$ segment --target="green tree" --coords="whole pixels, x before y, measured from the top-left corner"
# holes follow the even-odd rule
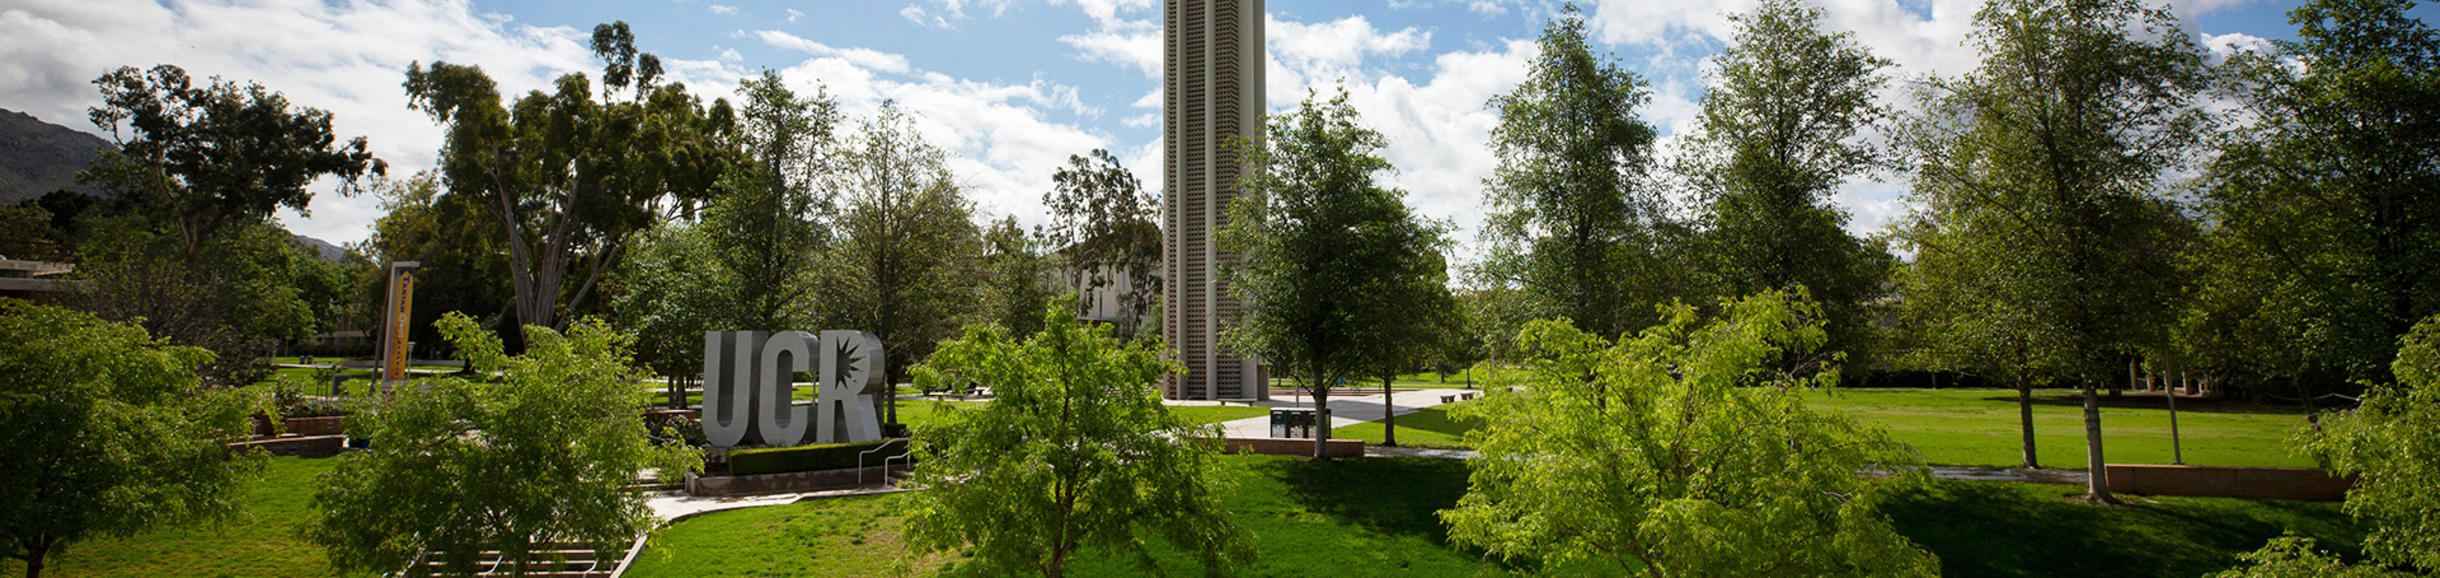
[[[654,373],[678,380],[701,370],[703,332],[713,330],[754,329],[771,331],[810,328],[818,311],[811,291],[822,254],[829,244],[836,205],[821,183],[836,166],[836,129],[840,116],[835,101],[822,92],[803,96],[786,87],[778,73],[768,71],[740,82],[743,101],[728,140],[740,159],[728,166],[699,222],[682,215],[644,230],[618,267],[610,294],[612,315],[639,334],[638,360]]]
[[[1422,235],[1424,239],[1402,238],[1394,242],[1427,244],[1427,250],[1397,256],[1405,260],[1388,281],[1380,284],[1369,298],[1380,302],[1372,306],[1395,313],[1375,318],[1358,329],[1368,334],[1356,340],[1363,346],[1362,367],[1355,375],[1380,379],[1384,394],[1384,446],[1397,446],[1394,392],[1396,378],[1448,357],[1466,335],[1465,312],[1449,288],[1443,251],[1447,248],[1446,223],[1426,222],[1405,224],[1415,229],[1401,232],[1407,235]],[[1410,215],[1409,220],[1421,220]]]
[[[1127,290],[1117,295],[1121,306],[1118,331],[1124,337],[1150,336],[1137,325],[1149,316],[1163,289],[1158,270],[1161,258],[1162,232],[1156,220],[1160,202],[1141,188],[1140,181],[1106,150],[1094,149],[1088,157],[1071,155],[1069,165],[1054,171],[1054,189],[1042,198],[1051,215],[1045,231],[1052,252],[1060,257],[1071,289],[1077,293],[1087,311],[1099,292],[1125,279]]]
[[[737,117],[736,143],[749,160],[733,164],[703,222],[718,262],[735,282],[726,289],[738,310],[723,320],[736,328],[779,331],[802,327],[811,320],[807,291],[813,286],[807,282],[829,238],[828,222],[835,210],[830,195],[822,193],[819,180],[832,169],[834,133],[840,117],[835,100],[822,93],[800,96],[786,87],[778,73],[766,70],[760,77],[742,80],[739,90],[745,101]]]
[[[688,380],[702,372],[704,356],[703,341],[705,332],[753,327],[734,325],[741,304],[732,289],[742,284],[730,269],[722,266],[714,242],[703,225],[671,220],[639,234],[634,250],[619,264],[610,312],[637,335],[636,357],[639,364],[652,373],[671,380]]]
[[[2440,202],[2430,191],[2440,186],[2440,169],[2429,162],[2440,149],[2440,32],[2408,12],[2416,3],[2404,0],[2321,0],[2291,10],[2298,38],[2280,41],[2270,53],[2245,53],[2229,61],[2245,113],[2255,120],[2227,134],[2207,175],[2201,207],[2212,226],[2194,261],[2204,281],[2183,333],[2203,356],[2226,368],[2291,382],[2302,397],[2351,388],[2359,381],[2388,382],[2393,345],[2414,321],[2440,310]]]
[[[1689,306],[1672,306],[1666,322],[1612,343],[1556,320],[1532,321],[1517,338],[1526,358],[1511,381],[1524,389],[1495,391],[1482,402],[1459,407],[1460,415],[1485,418],[1485,426],[1466,435],[1484,455],[1472,465],[1468,493],[1442,514],[1454,542],[1484,547],[1497,556],[1554,564],[1587,559],[1646,575],[1933,575],[1937,559],[1898,534],[1876,507],[1892,490],[1920,483],[1925,468],[1911,449],[1841,415],[1805,409],[1801,391],[1835,385],[1839,353],[1814,353],[1825,341],[1821,310],[1798,293],[1771,292],[1724,303],[1718,319],[1703,323]]]
[[[372,157],[362,136],[338,144],[328,113],[311,107],[292,111],[286,97],[251,82],[243,87],[215,78],[207,86],[196,87],[182,68],[162,64],[147,71],[125,66],[93,80],[105,103],[88,111],[91,121],[110,135],[116,147],[104,150],[93,167],[79,174],[80,181],[114,190],[121,196],[135,198],[155,220],[172,226],[182,242],[180,260],[192,268],[207,243],[224,229],[267,222],[278,207],[304,212],[313,195],[306,187],[323,176],[339,177],[342,192],[353,192],[356,180],[367,172],[383,174],[387,164]]]
[[[1319,412],[1314,459],[1327,459],[1324,445],[1330,430],[1329,393],[1345,379],[1378,376],[1376,361],[1404,351],[1400,340],[1416,340],[1396,330],[1424,312],[1408,309],[1428,300],[1422,285],[1443,281],[1440,228],[1419,219],[1402,201],[1403,192],[1375,185],[1373,174],[1393,168],[1375,152],[1385,145],[1381,134],[1364,126],[1343,91],[1328,101],[1304,100],[1295,111],[1269,119],[1263,141],[1235,143],[1242,162],[1250,168],[1219,237],[1225,250],[1240,256],[1241,263],[1226,270],[1232,294],[1243,305],[1222,337],[1237,351],[1255,354],[1312,389]]]
[[[2228,577],[2265,576],[2387,575],[2378,564],[2428,573],[2440,569],[2440,487],[2432,482],[2440,477],[2440,315],[2419,321],[2402,339],[2391,369],[2396,382],[2371,384],[2358,408],[2319,414],[2313,425],[2299,430],[2294,440],[2300,450],[2322,462],[2334,476],[2357,476],[2356,486],[2347,493],[2344,510],[2370,529],[2362,545],[2372,565],[2348,567],[2328,554],[2315,550],[2310,540],[2289,535],[2244,558],[2255,565],[2221,574]]]
[[[1041,310],[1055,298],[1043,284],[1050,273],[1050,256],[1042,252],[1042,240],[1030,235],[1010,216],[995,222],[984,234],[985,304],[983,315],[986,321],[997,323],[1015,339],[1028,339],[1043,328]]]
[[[1158,394],[1158,380],[1182,368],[1164,358],[1158,340],[1118,341],[1107,326],[1081,324],[1066,307],[1050,307],[1038,334],[1020,342],[993,325],[970,325],[961,339],[947,342],[917,372],[930,381],[949,373],[989,387],[996,397],[975,409],[942,404],[942,422],[918,438],[916,479],[930,488],[913,494],[907,536],[918,549],[933,552],[972,547],[975,562],[986,575],[1038,572],[1046,576],[1063,576],[1075,554],[1088,549],[1111,550],[1151,566],[1144,540],[1156,536],[1194,555],[1210,575],[1221,575],[1255,555],[1247,534],[1230,520],[1214,495],[1225,487],[1213,440],[1216,428],[1170,413]]]
[[[111,321],[136,324],[171,342],[207,348],[217,355],[199,371],[206,385],[233,386],[253,383],[269,370],[261,362],[279,342],[300,339],[314,332],[321,321],[310,293],[319,258],[305,253],[288,232],[269,222],[244,223],[225,228],[198,250],[192,263],[182,259],[183,239],[139,212],[88,220],[88,238],[81,244],[77,274],[88,287],[69,299],[69,303]]]
[[[877,118],[866,121],[842,158],[833,186],[844,198],[837,228],[842,238],[825,259],[823,285],[830,326],[863,329],[880,339],[888,352],[886,374],[891,388],[902,381],[910,361],[923,359],[940,340],[950,338],[980,304],[981,236],[972,219],[973,206],[953,179],[944,152],[924,142],[908,116],[894,105],[886,105]],[[897,425],[896,395],[883,395],[887,423]]]
[[[261,465],[258,458],[230,455],[222,439],[243,434],[246,408],[253,407],[235,391],[201,392],[195,370],[213,357],[206,349],[170,345],[137,326],[107,322],[86,313],[0,298],[0,415],[8,441],[0,450],[0,526],[0,553],[25,562],[28,578],[39,577],[50,554],[67,544],[98,535],[128,536],[155,527],[227,516],[236,510],[241,474]]]
[[[410,564],[419,559],[438,562],[443,573],[470,574],[484,551],[500,551],[501,560],[519,574],[552,555],[538,547],[559,542],[584,543],[614,555],[655,524],[643,494],[626,489],[643,470],[654,469],[666,480],[700,464],[692,447],[651,444],[642,415],[646,393],[636,388],[628,351],[633,338],[593,321],[578,322],[564,335],[539,326],[527,326],[527,352],[505,356],[499,339],[464,315],[450,314],[440,322],[441,330],[484,380],[445,378],[423,380],[385,397],[368,399],[351,418],[351,432],[370,440],[371,450],[343,454],[338,465],[322,476],[311,502],[317,514],[306,537],[327,550],[334,566],[361,571],[427,573],[433,569]]]
[[[415,302],[408,328],[410,341],[423,344],[444,343],[436,322],[448,312],[459,312],[481,319],[490,328],[516,322],[505,244],[498,238],[496,224],[487,222],[485,210],[468,196],[445,194],[439,173],[427,170],[406,178],[378,181],[370,187],[385,214],[376,220],[362,250],[373,260],[372,267],[360,271],[355,283],[359,309],[369,314],[357,320],[367,327],[379,325],[380,311],[387,306],[389,264],[401,261],[417,261]],[[522,337],[509,331],[512,345]]]
[[[1877,164],[1876,153],[1860,138],[1884,114],[1874,99],[1887,80],[1879,73],[1891,63],[1871,55],[1850,33],[1830,33],[1821,28],[1822,9],[1789,0],[1770,0],[1751,13],[1732,17],[1737,32],[1733,43],[1718,56],[1714,84],[1702,99],[1701,129],[1692,140],[1697,156],[1688,171],[1700,195],[1701,245],[1707,255],[1703,270],[1716,277],[1726,295],[1745,295],[1764,290],[1806,286],[1827,313],[1828,348],[1861,357],[1869,353],[1870,303],[1884,294],[1883,283],[1894,261],[1883,247],[1846,233],[1847,214],[1831,202],[1839,186]]]
[[[2015,365],[1998,371],[2016,377],[2022,389],[2031,378],[2076,380],[2083,389],[2090,499],[2109,501],[2095,386],[2125,368],[2128,357],[2163,343],[2178,286],[2170,271],[2187,230],[2171,201],[2160,193],[2170,170],[2182,166],[2207,122],[2193,101],[2206,79],[2200,50],[2169,13],[2128,0],[1998,0],[1977,15],[1974,41],[1985,56],[1979,69],[1961,76],[1928,82],[1924,110],[1904,139],[1916,159],[1913,199],[1920,207],[1901,236],[1917,250],[1907,298],[1925,303],[1921,320],[1953,358]]]
[[[436,62],[428,68],[411,64],[404,83],[411,105],[445,126],[446,135],[439,165],[450,195],[464,196],[500,225],[518,324],[559,328],[567,312],[583,311],[598,282],[614,267],[636,232],[661,219],[664,200],[686,204],[706,196],[733,156],[718,137],[735,116],[723,99],[707,110],[679,84],[661,84],[659,59],[638,52],[625,22],[596,26],[591,47],[604,66],[599,100],[588,77],[580,73],[559,77],[552,93],[533,91],[506,108],[494,83],[479,67]]]
[[[1491,135],[1499,166],[1485,184],[1489,213],[1483,233],[1488,249],[1479,274],[1497,284],[1522,288],[1540,317],[1567,317],[1576,325],[1606,336],[1618,336],[1656,321],[1655,307],[1683,294],[1686,278],[1672,260],[1685,230],[1669,220],[1659,189],[1643,180],[1652,163],[1653,128],[1637,117],[1637,109],[1650,99],[1644,79],[1593,53],[1586,35],[1586,19],[1572,6],[1545,26],[1528,78],[1516,89],[1491,101],[1501,118]]]
[[[2350,564],[2330,553],[2317,549],[2313,538],[2297,536],[2291,533],[2274,539],[2262,549],[2237,556],[2245,565],[2215,574],[2216,578],[2400,578],[2415,575],[2366,564]]]

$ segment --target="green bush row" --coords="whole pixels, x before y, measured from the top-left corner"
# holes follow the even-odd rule
[[[744,450],[731,452],[728,458],[730,473],[734,475],[746,475],[856,468],[860,453],[893,441],[876,441]],[[864,465],[880,465],[879,460],[886,455],[895,455],[906,443],[897,441],[897,446],[865,457],[872,462]]]

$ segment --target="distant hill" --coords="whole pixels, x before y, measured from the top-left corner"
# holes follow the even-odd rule
[[[326,261],[337,263],[345,263],[349,261],[347,251],[344,247],[316,238],[292,233],[293,242],[312,252],[319,258]]]
[[[49,123],[20,112],[0,108],[0,206],[8,206],[64,188],[92,194],[100,192],[76,184],[75,174],[89,166],[110,143],[102,138],[63,126]]]

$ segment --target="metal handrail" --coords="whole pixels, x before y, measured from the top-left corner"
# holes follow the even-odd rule
[[[881,451],[895,443],[907,442],[907,438],[892,438],[873,448],[859,452],[858,461],[858,487],[862,487],[864,479],[865,459],[868,455]],[[886,456],[882,465],[885,469],[883,474],[885,485],[888,478],[886,469],[891,459],[905,456],[908,452],[909,448],[902,448],[901,453],[895,456]]]
[[[886,457],[882,465],[883,469],[882,475],[884,476],[883,485],[886,487],[892,484],[890,476],[890,465],[892,461],[899,461],[911,463],[911,451],[903,451],[897,455]]]

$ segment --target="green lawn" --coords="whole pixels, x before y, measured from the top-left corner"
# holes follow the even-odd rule
[[[2221,569],[2288,528],[2302,532],[2341,552],[2353,553],[2362,536],[2334,504],[2186,498],[2134,498],[2129,506],[2099,509],[2063,498],[2075,488],[2056,485],[1942,481],[1899,497],[1885,508],[1902,533],[1942,557],[1944,573],[1951,576],[2040,576],[2051,575],[2192,576]],[[1224,461],[1246,473],[1235,489],[1223,495],[1224,509],[1254,535],[1261,558],[1242,574],[1258,576],[1422,575],[1461,576],[1506,574],[1516,569],[1482,559],[1480,552],[1451,546],[1434,512],[1452,505],[1466,490],[1465,462],[1416,458],[1367,458],[1318,463],[1276,456],[1230,456]],[[826,500],[710,514],[673,524],[630,572],[630,576],[873,575],[902,559],[897,496]],[[1078,559],[1077,576],[1132,576],[1144,573],[1105,552],[1089,552]],[[1193,575],[1199,571],[1178,554],[1156,545],[1154,555],[1168,575]],[[928,575],[958,557],[942,555],[906,561],[906,569]],[[1599,567],[1546,568],[1556,575],[1604,574]]]
[[[1897,498],[1884,508],[1901,532],[1941,557],[1950,576],[2035,576],[2054,575],[2193,576],[2222,568],[2284,530],[2295,529],[2349,556],[2359,548],[2362,532],[2331,503],[2132,497],[2127,507],[2097,508],[2064,499],[2077,488],[2054,485],[1943,481]],[[1466,489],[1465,461],[1413,458],[1373,458],[1315,462],[1276,456],[1227,456],[1222,461],[1240,473],[1237,486],[1222,496],[1225,510],[1254,535],[1261,557],[1246,575],[1497,575],[1515,570],[1449,544],[1434,512],[1453,505]],[[903,558],[899,497],[886,496],[827,500],[709,514],[675,523],[641,557],[633,576],[804,575],[876,575],[893,573]],[[160,530],[126,538],[102,538],[72,545],[54,561],[51,576],[331,576],[321,549],[304,543],[298,534],[314,479],[334,464],[329,460],[284,457],[271,459],[268,470],[247,484],[245,515],[217,525]],[[1090,552],[1078,561],[1078,576],[1133,576],[1141,573],[1123,560]],[[1158,546],[1154,556],[1171,576],[1197,574],[1188,559]],[[954,553],[903,561],[907,569],[925,575],[961,558]],[[22,574],[21,563],[0,561],[0,575]],[[1600,574],[1597,568],[1556,568],[1556,574]]]
[[[1401,446],[1443,448],[1470,448],[1462,439],[1462,434],[1479,424],[1474,421],[1457,418],[1449,412],[1455,406],[1475,402],[1465,402],[1422,408],[1412,413],[1396,416],[1398,441]],[[1385,425],[1380,421],[1333,428],[1333,438],[1360,439],[1369,444],[1378,445],[1385,441]]]
[[[77,577],[143,577],[166,576],[218,577],[332,576],[323,549],[303,542],[297,534],[308,513],[307,503],[317,476],[335,466],[335,460],[276,457],[269,460],[269,468],[247,483],[242,513],[232,519],[215,524],[152,531],[125,538],[104,537],[70,545],[46,567],[46,576]],[[0,575],[24,575],[23,564],[14,560],[0,561]]]
[[[1897,499],[1883,508],[1900,532],[1941,557],[1944,576],[2198,576],[2216,572],[2236,563],[2234,555],[2260,548],[2267,540],[2291,529],[2314,538],[2321,546],[2354,558],[2364,534],[2334,503],[2237,500],[2233,499],[2121,496],[2129,505],[2097,508],[2061,498],[2082,492],[2080,487],[2020,483],[1941,481]]]
[[[1828,392],[1806,392],[1807,403],[1813,408],[1843,413],[1865,423],[1887,428],[1897,440],[1913,445],[1932,464],[2014,466],[2022,462],[2018,410],[2013,391],[1992,389],[1839,389]],[[2287,437],[2305,421],[2300,408],[2225,404],[2182,403],[2178,416],[2185,463],[2195,465],[2313,467],[2313,461],[2288,451]],[[2172,463],[2168,413],[2161,398],[2131,397],[2103,402],[2104,455],[2110,463]],[[2085,455],[2081,408],[2072,389],[2036,391],[2035,424],[2037,451],[2044,467],[2084,469]],[[1399,417],[1400,443],[1414,446],[1465,447],[1461,434],[1473,426],[1448,416],[1441,405]],[[1334,428],[1333,437],[1382,441],[1381,424],[1366,423]]]
[[[1812,407],[1840,411],[1859,420],[1888,428],[1894,437],[1917,448],[1929,462],[1937,464],[2012,466],[2020,464],[2022,441],[2014,391],[1990,389],[1912,390],[1843,389],[1807,394]],[[2317,464],[2288,450],[2287,437],[2305,423],[2301,408],[2181,403],[2178,419],[2185,463],[2194,465],[2312,467]],[[2168,414],[2161,398],[2128,398],[2103,402],[2104,457],[2111,463],[2169,464],[2172,460]],[[2082,411],[2073,390],[2036,390],[2034,408],[2037,451],[2044,467],[2084,469],[2085,459]]]
[[[1406,574],[1462,576],[1505,573],[1498,566],[1479,560],[1479,554],[1450,547],[1433,512],[1452,504],[1464,491],[1464,463],[1450,460],[1368,459],[1318,463],[1276,456],[1229,456],[1223,462],[1247,474],[1223,497],[1225,510],[1252,533],[1262,557],[1241,574],[1252,576],[1299,575],[1330,576]],[[628,577],[786,575],[817,576],[873,575],[903,556],[896,496],[823,500],[757,509],[714,513],[682,521],[665,530],[659,543],[644,552]],[[1136,576],[1145,574],[1127,560],[1092,552],[1078,558],[1072,576]],[[1154,556],[1169,576],[1200,574],[1190,560],[1155,541]],[[907,561],[908,568],[918,574],[930,574],[959,557],[945,555]]]

